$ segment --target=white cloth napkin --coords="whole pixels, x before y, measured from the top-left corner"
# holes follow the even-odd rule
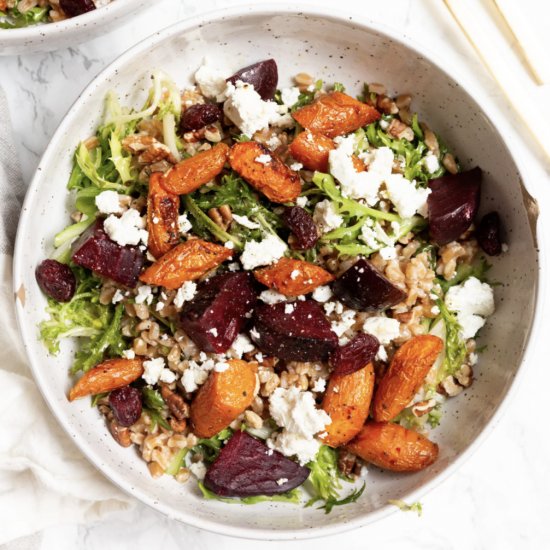
[[[70,522],[85,522],[98,519],[110,512],[123,510],[135,506],[135,501],[116,488],[91,466],[57,424],[42,398],[31,376],[15,320],[12,285],[12,254],[16,225],[25,188],[20,173],[15,149],[12,142],[9,114],[3,90],[0,88],[0,275],[2,282],[0,289],[0,383],[2,394],[0,401],[0,544],[35,532],[55,524]]]

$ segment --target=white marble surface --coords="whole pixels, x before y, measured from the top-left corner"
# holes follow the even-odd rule
[[[550,445],[547,406],[550,383],[545,334],[550,333],[549,319],[539,329],[535,352],[513,401],[488,439],[461,469],[422,499],[424,515],[420,518],[410,513],[397,513],[374,525],[333,538],[286,544],[290,548],[325,550],[337,543],[350,549],[383,546],[385,550],[402,549],[540,549],[550,547],[550,476],[547,471],[550,460]],[[51,135],[69,107],[89,81],[112,60],[137,41],[187,15],[239,2],[232,0],[202,0],[199,5],[195,0],[157,0],[154,7],[119,30],[82,45],[49,54],[0,58],[0,84],[7,93],[24,179],[29,181]],[[476,97],[492,100],[498,114],[498,122],[511,148],[516,151],[526,175],[529,188],[539,201],[544,217],[550,204],[550,164],[539,157],[534,145],[516,117],[439,0],[395,0],[387,2],[340,0],[338,6],[353,13],[358,13],[405,33],[446,60]],[[91,525],[59,525],[8,547],[48,550],[149,548],[224,549],[275,548],[275,544],[238,540],[204,532],[175,523],[139,504],[134,510]]]

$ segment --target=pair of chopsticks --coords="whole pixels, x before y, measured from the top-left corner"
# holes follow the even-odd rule
[[[511,104],[532,134],[550,161],[550,140],[548,136],[550,125],[550,63],[547,49],[543,47],[541,36],[537,37],[531,18],[535,18],[539,15],[536,9],[529,9],[526,0],[444,0],[447,7],[507,97]],[[539,3],[533,0],[532,4]]]

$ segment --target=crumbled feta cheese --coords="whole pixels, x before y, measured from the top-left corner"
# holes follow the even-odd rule
[[[159,378],[160,381],[165,383],[170,384],[175,381],[177,377],[176,373],[175,373],[168,368],[164,368],[161,372]]]
[[[389,261],[390,260],[397,258],[397,253],[396,249],[392,246],[388,246],[380,249],[379,252],[383,260]]]
[[[159,301],[155,306],[155,310],[158,312],[162,310],[164,308],[165,304],[163,302]]]
[[[376,337],[381,345],[385,345],[388,344],[399,336],[400,330],[400,324],[398,320],[386,317],[380,317],[370,317],[366,319],[363,325],[363,331]]]
[[[214,99],[219,102],[224,101],[227,84],[225,78],[225,73],[220,69],[213,67],[209,59],[205,58],[202,65],[195,73],[195,79],[202,94],[209,99]]]
[[[318,378],[315,382],[311,390],[313,392],[320,393],[325,391],[326,387],[326,380],[322,378]]]
[[[226,362],[220,361],[215,364],[214,369],[215,372],[223,372],[227,370],[229,368],[229,364]]]
[[[266,154],[262,154],[255,158],[255,162],[266,165],[267,164],[268,164],[272,161],[272,157],[270,155]]]
[[[436,305],[434,305],[430,310],[430,312],[434,315],[438,315],[440,312],[440,308]]]
[[[138,293],[135,298],[135,304],[141,304],[146,303],[147,305],[151,304],[153,299],[152,288],[148,285],[144,285],[137,289]]]
[[[327,302],[333,295],[331,288],[327,285],[323,285],[318,287],[313,291],[312,296],[313,299],[318,302],[323,303]]]
[[[227,99],[224,104],[224,113],[239,129],[243,133],[248,136],[252,136],[256,132],[267,128],[270,124],[277,125],[285,125],[289,123],[287,119],[288,115],[281,115],[279,111],[279,107],[274,101],[263,101],[252,85],[238,81],[235,86],[228,84],[226,88]]]
[[[122,352],[122,357],[125,357],[123,358],[131,360],[135,359],[136,354],[134,353],[136,352],[132,349],[127,349]]]
[[[207,333],[209,333],[216,337],[218,336],[218,332],[217,328],[213,327],[211,329],[207,330]]]
[[[260,293],[259,298],[262,301],[268,304],[274,304],[286,301],[287,297],[284,295],[274,290],[265,290]]]
[[[190,464],[189,469],[192,474],[199,480],[203,480],[206,474],[207,470],[206,466],[205,466],[204,462],[201,461]]]
[[[253,339],[257,340],[260,339],[260,334],[254,326],[250,331],[250,335]]]
[[[249,229],[256,229],[260,228],[260,224],[257,223],[252,221],[246,216],[242,216],[234,214],[232,214],[233,219],[240,225]]]
[[[192,225],[188,218],[187,213],[184,213],[178,217],[178,227],[180,234],[187,234],[188,232],[192,230]]]
[[[251,342],[249,338],[244,334],[238,334],[231,347],[229,350],[229,354],[233,357],[240,359],[245,354],[250,352],[254,350],[254,346]]]
[[[305,196],[301,196],[296,199],[296,200],[297,205],[304,209],[307,205],[309,201],[307,197]]]
[[[208,358],[202,351],[199,356],[200,363],[192,360],[188,362],[188,366],[183,372],[181,379],[181,383],[184,389],[189,393],[194,392],[198,387],[206,382],[209,372],[215,369],[217,363],[212,359]]]
[[[108,216],[104,221],[104,229],[110,239],[122,246],[131,245],[137,245],[141,242],[147,244],[148,233],[145,229],[145,223],[136,209],[129,209],[119,217],[112,215]]]
[[[295,269],[290,273],[290,277],[292,280],[296,280],[300,275],[300,270]]]
[[[165,366],[164,358],[158,357],[159,358],[150,359],[143,362],[143,366],[144,370],[142,377],[147,384],[153,385],[157,383]]]
[[[265,144],[270,150],[274,150],[278,148],[282,143],[280,139],[277,135],[272,135],[265,143]]]
[[[295,162],[290,165],[290,169],[294,171],[299,171],[303,168],[303,164],[299,163],[300,162]]]
[[[355,323],[355,318],[356,312],[353,310],[347,310],[342,312],[340,318],[331,322],[331,329],[338,337],[342,337]]]
[[[288,478],[281,478],[277,480],[276,483],[281,486],[288,482]]]
[[[259,353],[255,354],[255,358],[258,363],[262,363],[264,358],[262,353],[261,352],[257,352]]]
[[[286,305],[285,303],[284,313],[288,315],[292,314],[295,308],[295,305],[291,303],[287,303]]]
[[[485,318],[494,313],[494,300],[493,289],[486,283],[484,283],[475,277],[470,277],[461,284],[450,288],[445,297],[445,303],[450,311],[456,312],[457,319],[462,328],[462,334],[465,339],[473,338],[479,330],[485,323]]]
[[[278,387],[269,398],[269,408],[271,416],[278,426],[282,427],[283,431],[268,440],[268,447],[278,450],[287,456],[296,455],[302,465],[315,457],[320,444],[313,436],[323,430],[331,421],[330,417],[325,411],[317,408],[312,392],[303,392],[294,386],[287,389]]]
[[[393,174],[386,179],[386,186],[389,198],[394,205],[395,209],[402,218],[410,218],[417,212],[422,215],[427,212],[427,199],[432,190],[428,188],[417,188],[414,181],[410,181],[406,179],[400,174]]]
[[[123,300],[124,299],[124,295],[120,289],[116,289],[116,290],[111,300],[111,304],[115,304]]]
[[[196,293],[197,286],[195,282],[191,281],[186,281],[177,291],[173,301],[174,305],[178,308],[181,308],[185,302],[192,300]]]
[[[326,199],[316,204],[313,216],[314,221],[319,225],[323,233],[326,233],[341,226],[343,222],[343,217],[338,214],[333,204],[330,200]]]
[[[229,240],[224,243],[224,247],[228,249],[233,250],[235,246],[234,242]]]
[[[239,263],[237,262],[233,262],[229,264],[227,266],[230,272],[234,272],[239,271],[240,267]]]
[[[427,170],[430,174],[432,174],[439,170],[440,166],[438,158],[431,151],[424,157],[423,162]]]
[[[244,249],[241,255],[240,260],[243,266],[247,270],[252,270],[258,266],[269,265],[283,257],[288,247],[280,238],[271,234],[266,236],[261,242],[253,241],[246,241]]]
[[[380,345],[380,346],[376,355],[376,360],[380,361],[385,362],[389,359],[388,358],[387,352],[384,346]]]
[[[110,190],[106,190],[98,194],[95,198],[95,202],[98,209],[100,213],[107,214],[117,214],[122,212],[122,208],[120,204],[119,198],[119,194],[115,191]]]
[[[287,108],[291,108],[298,100],[300,95],[300,91],[298,87],[292,87],[290,88],[283,88],[281,91],[281,99],[283,103]]]
[[[468,355],[468,360],[470,365],[473,366],[477,364],[478,360],[478,356],[476,353],[472,352]]]

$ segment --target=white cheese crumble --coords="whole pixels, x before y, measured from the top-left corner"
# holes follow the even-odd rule
[[[400,174],[393,174],[386,179],[386,186],[389,198],[394,205],[395,209],[401,218],[410,218],[417,212],[422,215],[427,214],[427,199],[432,190],[428,188],[416,188],[415,181],[410,181],[406,179]]]
[[[113,304],[116,304],[124,299],[124,295],[120,289],[117,289],[114,294],[111,300],[112,305]]]
[[[291,271],[290,276],[291,280],[296,280],[300,275],[300,270],[296,269]]]
[[[284,312],[287,316],[288,315],[292,314],[295,308],[295,305],[292,303],[288,303],[286,304],[285,305]]]
[[[331,329],[338,337],[342,337],[355,323],[355,318],[356,312],[353,310],[346,310],[340,314],[340,318],[331,322]]]
[[[204,462],[200,461],[199,462],[193,463],[189,466],[189,469],[192,474],[199,480],[203,480],[206,474],[207,470],[206,466],[205,466]]]
[[[235,246],[234,242],[229,240],[224,243],[224,247],[230,250],[233,250]]]
[[[140,304],[146,303],[148,305],[152,304],[153,299],[153,295],[151,286],[147,285],[142,285],[137,290],[138,293],[135,298],[135,303]]]
[[[216,361],[212,358],[208,358],[204,352],[199,353],[199,361],[192,360],[188,362],[187,368],[183,372],[181,379],[181,383],[184,389],[189,393],[191,393],[198,389],[198,387],[205,383],[211,370],[222,372],[228,368],[223,366],[219,363],[228,364],[223,361]]]
[[[191,281],[186,281],[177,291],[173,301],[174,305],[178,308],[181,308],[185,302],[192,300],[196,293],[197,286],[195,282]]]
[[[300,463],[304,464],[314,459],[321,444],[314,436],[325,429],[326,425],[331,423],[330,416],[324,411],[316,407],[315,401],[312,392],[303,392],[294,386],[287,389],[278,387],[269,398],[269,407],[271,418],[284,430],[267,441],[269,447],[277,450],[288,456],[296,455]]]
[[[117,214],[122,212],[122,208],[120,204],[119,198],[119,194],[115,191],[110,190],[106,190],[98,194],[95,198],[95,203],[100,213],[109,214]]]
[[[330,200],[326,199],[316,204],[313,215],[313,219],[321,229],[324,234],[338,228],[343,224],[343,217],[338,214],[333,204]]]
[[[178,227],[179,233],[183,235],[188,233],[192,229],[192,225],[188,218],[187,213],[184,213],[178,217]]]
[[[253,339],[257,340],[260,339],[260,334],[254,326],[250,331],[250,335]]]
[[[229,367],[229,364],[226,362],[220,361],[215,364],[214,369],[215,372],[222,372],[226,371]]]
[[[258,266],[269,265],[275,262],[282,257],[283,257],[288,247],[280,238],[271,234],[266,236],[261,242],[253,241],[246,241],[244,249],[241,255],[240,260],[245,270],[252,270]]]
[[[232,214],[233,219],[240,225],[249,229],[256,229],[260,228],[260,224],[257,223],[252,221],[246,216],[242,216],[234,214]]]
[[[274,304],[286,301],[288,297],[274,290],[264,290],[259,294],[259,299],[265,303],[270,304]]]
[[[301,196],[296,199],[296,200],[297,205],[304,209],[307,205],[309,201],[307,197],[305,196]]]
[[[290,109],[298,100],[300,95],[300,91],[298,87],[292,87],[290,88],[283,88],[281,91],[281,99],[283,103],[286,107]]]
[[[288,482],[288,478],[281,478],[276,481],[276,482],[279,486],[283,485]]]
[[[450,288],[445,297],[445,303],[450,311],[456,312],[458,322],[462,328],[462,334],[465,339],[473,338],[478,331],[485,323],[485,318],[493,314],[495,308],[493,290],[490,285],[482,282],[475,277],[470,277],[461,284]]]
[[[223,71],[213,66],[208,58],[204,58],[202,66],[195,72],[195,79],[202,94],[206,97],[220,102],[225,100],[225,93],[227,85]]]
[[[272,161],[272,157],[270,155],[266,154],[262,154],[255,158],[255,162],[266,165],[267,164],[268,164]]]
[[[278,148],[282,143],[280,139],[277,135],[272,135],[265,143],[265,144],[270,150],[274,150]]]
[[[104,224],[104,229],[111,240],[122,246],[131,245],[137,245],[141,242],[146,245],[147,243],[148,233],[145,229],[145,222],[136,209],[129,209],[119,217],[112,214],[105,219]]]
[[[363,331],[376,337],[381,345],[385,345],[390,343],[399,336],[400,330],[400,324],[398,320],[386,317],[368,317],[363,324]]]
[[[249,338],[244,334],[238,334],[231,347],[228,351],[229,355],[234,358],[241,359],[243,355],[250,352],[254,350],[254,346],[251,342]]]
[[[300,162],[295,162],[290,165],[290,169],[294,171],[299,171],[303,168],[303,164],[299,163]]]
[[[132,349],[127,349],[122,352],[122,357],[126,359],[132,360],[136,358],[135,357],[136,355],[134,350]]]
[[[313,291],[312,296],[313,299],[318,302],[323,303],[327,302],[333,295],[331,288],[327,285],[323,285],[318,287]]]
[[[397,257],[397,253],[396,249],[392,246],[388,246],[380,249],[379,252],[382,258],[383,259],[387,261],[398,258]]]
[[[439,170],[440,166],[438,158],[431,151],[424,157],[423,162],[427,170],[430,174],[432,174]]]
[[[142,377],[148,385],[153,385],[159,382],[172,383],[177,379],[176,374],[168,368],[166,368],[164,358],[161,357],[147,360],[143,362],[144,371]]]
[[[326,380],[322,378],[318,378],[311,389],[312,392],[315,392],[320,393],[325,391],[326,387]]]

